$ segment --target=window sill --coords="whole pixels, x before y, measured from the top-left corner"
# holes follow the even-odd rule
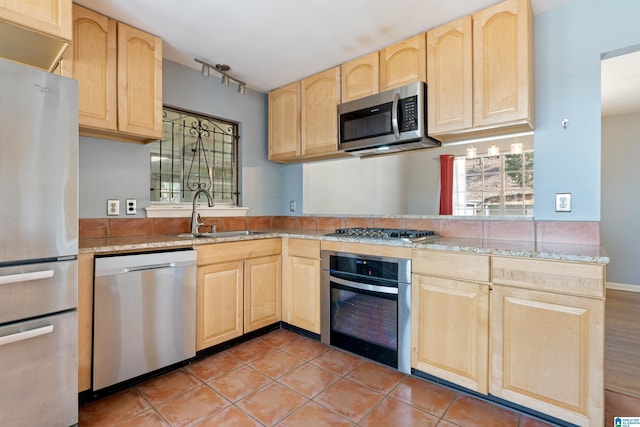
[[[150,206],[145,208],[146,212],[147,218],[168,218],[191,217],[192,211],[192,203],[152,203]],[[198,203],[198,213],[203,217],[222,217],[245,216],[249,208],[226,205],[217,205],[210,207],[205,204]]]

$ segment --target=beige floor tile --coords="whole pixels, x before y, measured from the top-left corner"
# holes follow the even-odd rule
[[[302,365],[305,362],[300,359],[282,351],[278,350],[277,351],[270,353],[264,357],[250,363],[250,366],[259,371],[272,378],[278,378]]]
[[[319,394],[314,400],[324,406],[338,413],[351,421],[356,423],[362,419],[376,404],[382,400],[383,395],[373,390],[345,379],[341,379],[326,390]]]
[[[109,396],[85,406],[79,407],[79,424],[83,427],[94,427],[111,426],[140,414],[151,408],[147,402],[138,392],[133,389],[129,389],[119,393]]]
[[[312,398],[332,384],[340,379],[339,376],[312,364],[306,364],[279,378],[279,382],[291,388],[297,392],[309,398]]]
[[[402,401],[422,410],[437,416],[442,416],[449,407],[456,396],[456,392],[451,390],[416,377],[405,377],[396,387],[389,395],[389,396]]]
[[[208,382],[233,370],[238,368],[243,365],[240,361],[224,352],[213,355],[195,362],[186,368],[188,371],[205,382]]]
[[[227,353],[244,363],[249,363],[265,356],[271,352],[276,351],[275,347],[268,344],[258,338],[238,345],[228,350]]]
[[[306,338],[302,338],[302,339],[281,348],[283,350],[301,359],[308,361],[317,357],[328,350],[330,347],[318,341]]]
[[[384,394],[388,393],[402,381],[407,376],[395,369],[384,366],[377,363],[367,361],[356,367],[352,372],[348,374],[347,378],[353,381],[371,388]]]
[[[272,380],[268,377],[252,368],[244,366],[208,383],[210,387],[232,402],[235,402],[269,384]]]
[[[201,386],[182,395],[157,407],[158,412],[174,427],[190,426],[214,414],[229,405],[230,403],[220,395],[205,385]]]
[[[438,423],[439,418],[417,409],[412,406],[394,399],[387,397],[370,412],[359,424],[359,426],[366,427],[393,426],[409,426],[434,427]]]
[[[298,408],[308,401],[305,397],[297,393],[278,383],[274,382],[262,389],[237,402],[237,406],[265,425],[271,426],[287,417]]]
[[[357,356],[341,351],[333,349],[330,349],[311,361],[314,364],[341,376],[345,375],[362,363],[363,359]]]
[[[354,424],[341,416],[321,406],[314,402],[310,402],[291,415],[279,424],[278,427],[346,427],[353,426]]]
[[[145,382],[137,387],[138,391],[148,400],[150,404],[156,406],[201,385],[203,383],[184,369],[178,369]]]

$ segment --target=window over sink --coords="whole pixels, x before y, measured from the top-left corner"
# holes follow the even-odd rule
[[[237,206],[239,201],[238,180],[238,124],[231,121],[168,107],[163,108],[163,134],[162,139],[151,144],[150,157],[150,202],[173,203],[192,203],[194,192],[199,188],[204,188],[212,194],[216,205]]]

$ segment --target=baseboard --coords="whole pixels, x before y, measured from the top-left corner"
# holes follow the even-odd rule
[[[634,285],[626,284],[611,282],[607,282],[606,285],[606,289],[618,290],[622,291],[635,292],[640,292],[640,285]]]

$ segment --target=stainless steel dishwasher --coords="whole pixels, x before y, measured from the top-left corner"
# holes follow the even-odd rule
[[[196,270],[197,258],[195,249],[181,251],[161,252],[101,257],[95,259],[93,359],[93,390],[98,390],[184,360],[195,356],[196,310]]]

